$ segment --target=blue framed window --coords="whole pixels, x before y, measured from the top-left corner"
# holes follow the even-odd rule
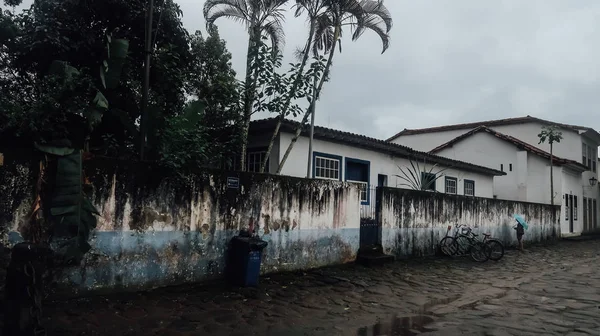
[[[337,180],[341,181],[342,175],[342,156],[333,155],[319,152],[313,152],[313,178],[322,179]]]
[[[371,196],[369,191],[370,189],[370,163],[369,161],[345,157],[345,180],[349,182],[358,183],[360,186],[360,199],[362,205],[369,205]]]
[[[457,194],[458,189],[457,178],[446,176],[445,179],[445,192],[449,194]]]
[[[467,196],[475,196],[475,182],[476,181],[464,179],[464,195]]]

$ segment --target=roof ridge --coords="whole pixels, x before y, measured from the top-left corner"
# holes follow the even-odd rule
[[[513,136],[503,133],[483,125],[454,138],[444,143],[428,152],[432,154],[461,141],[473,135],[482,131],[489,133],[491,133],[500,139],[506,141],[511,142],[515,145],[524,147],[527,151],[540,156],[548,157],[552,156],[556,162],[571,163],[581,165],[583,165],[577,161],[560,157],[550,153],[542,149]]]
[[[593,128],[583,126],[561,123],[548,120],[529,115],[519,117],[514,117],[491,120],[445,125],[414,129],[405,129],[397,133],[393,136],[387,139],[386,141],[391,141],[403,135],[420,134],[438,132],[448,130],[455,130],[462,129],[484,125],[498,125],[523,122],[534,121],[555,125],[566,128],[570,128],[576,130],[589,130]]]
[[[407,157],[415,156],[420,157],[424,156],[432,159],[432,161],[447,165],[452,168],[456,163],[474,169],[479,172],[484,171],[488,173],[499,174],[503,175],[506,173],[487,167],[478,165],[463,161],[452,159],[426,152],[418,151],[410,147],[394,143],[360,134],[329,128],[322,126],[315,125],[315,130],[320,130],[326,133],[334,133],[362,139],[371,142],[372,146],[376,145],[380,147],[379,150],[396,150],[395,154],[401,157],[403,155]],[[282,122],[292,126],[296,126],[300,124],[300,122],[284,118]],[[254,120],[253,123],[261,122],[266,123],[275,121],[277,117],[269,118]],[[336,140],[335,136],[330,136],[329,140]],[[338,141],[342,141],[344,139],[337,139]],[[306,128],[307,124],[302,127]]]

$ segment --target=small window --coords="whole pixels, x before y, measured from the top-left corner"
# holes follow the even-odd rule
[[[449,194],[457,194],[457,179],[452,177],[445,177],[445,192]]]
[[[475,194],[475,182],[472,180],[464,180],[464,195],[467,196],[474,196]]]
[[[266,151],[258,151],[254,152],[248,152],[247,157],[247,171],[250,172],[260,172],[260,170],[263,160],[265,159]],[[268,163],[267,161],[266,171],[268,172]]]
[[[437,191],[436,190],[436,175],[432,173],[421,172],[421,190]]]
[[[315,156],[314,164],[315,168],[315,178],[339,180],[340,176],[340,160],[319,156]]]
[[[513,169],[513,165],[511,164],[513,163],[509,164],[509,171],[512,171]]]
[[[582,144],[582,164],[587,166],[587,144],[583,143]]]
[[[367,202],[368,202],[367,192],[368,190],[368,183],[363,181],[359,181],[347,180],[347,182],[350,182],[359,184],[360,196],[360,200],[362,203]]]
[[[500,164],[500,169],[503,173],[504,171],[504,169],[503,164]]]

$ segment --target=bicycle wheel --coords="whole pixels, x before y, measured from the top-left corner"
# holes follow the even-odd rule
[[[455,255],[458,255],[463,256],[468,254],[470,249],[471,243],[468,237],[467,237],[463,235],[459,235],[459,236],[455,238],[455,240],[457,248]]]
[[[458,248],[455,240],[454,237],[449,236],[445,236],[440,242],[440,248],[442,253],[447,256],[454,256],[457,252]]]
[[[488,260],[490,255],[488,246],[482,242],[476,242],[471,245],[469,252],[472,259],[473,260],[477,262],[484,262]]]
[[[495,239],[490,239],[486,241],[486,245],[488,246],[489,250],[489,259],[494,261],[498,261],[499,260],[503,257],[504,253],[504,247],[502,243],[499,240]]]

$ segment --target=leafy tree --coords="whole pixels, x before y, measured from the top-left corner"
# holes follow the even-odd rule
[[[250,122],[256,97],[258,71],[258,67],[252,65],[259,62],[260,47],[263,36],[269,40],[274,54],[278,54],[284,42],[284,34],[282,24],[284,20],[285,11],[283,7],[289,0],[207,0],[204,5],[203,13],[209,28],[218,18],[225,17],[240,22],[246,25],[248,32],[248,45],[246,61],[246,71],[244,85],[244,99],[242,117],[243,122],[241,135],[242,139],[240,154],[240,169],[245,171],[246,152],[248,133]]]
[[[316,27],[313,39],[313,52],[322,51],[328,55],[324,71],[313,94],[309,99],[310,104],[303,117],[279,165],[277,173],[281,173],[286,161],[310,115],[314,113],[323,85],[328,79],[336,47],[342,50],[341,38],[344,26],[350,26],[353,31],[351,40],[357,40],[367,29],[375,32],[381,39],[383,46],[382,54],[389,46],[389,32],[392,26],[392,18],[388,10],[383,4],[383,0],[324,0],[319,8],[312,8],[309,14],[315,14]]]
[[[45,128],[34,116],[32,107],[40,98],[40,83],[52,61],[56,59],[65,61],[93,81],[94,85],[99,86],[98,72],[105,55],[105,46],[98,42],[108,33],[130,41],[130,49],[121,76],[121,85],[105,92],[106,97],[111,103],[109,109],[90,137],[90,149],[95,152],[130,157],[135,156],[138,132],[135,122],[140,116],[140,102],[144,47],[145,1],[105,0],[73,1],[51,0],[37,0],[30,8],[10,17],[10,29],[1,29],[11,33],[1,41],[0,82],[0,104],[8,105],[13,112],[1,118],[9,120],[11,132],[24,135],[23,139],[28,139],[27,134]],[[158,130],[164,126],[166,118],[181,111],[185,103],[184,85],[187,79],[191,55],[188,43],[189,35],[182,25],[180,8],[171,0],[158,0],[155,7],[154,20],[154,49],[151,72],[150,103],[154,116],[152,128]],[[4,94],[20,91],[25,93],[14,98],[6,99]],[[3,123],[1,131],[7,131],[7,126]],[[9,16],[4,12],[2,22]]]
[[[539,140],[539,144],[546,143],[550,145],[550,196],[551,205],[554,205],[554,196],[553,165],[553,143],[559,143],[562,139],[562,133],[557,126],[552,125],[550,126],[543,126],[540,133],[538,135]]]

